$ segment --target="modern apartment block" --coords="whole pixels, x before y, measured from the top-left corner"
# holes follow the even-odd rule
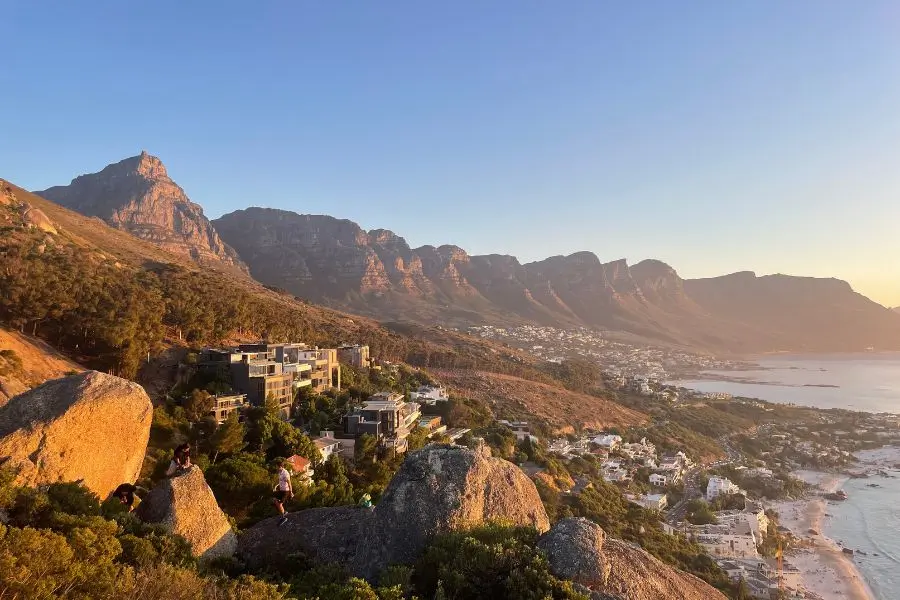
[[[237,349],[229,350],[208,349],[202,353],[198,366],[202,369],[228,378],[233,388],[246,396],[246,402],[258,406],[264,404],[267,397],[273,397],[278,403],[285,418],[289,418],[297,391],[306,386],[319,393],[333,387],[340,388],[340,370],[335,349],[310,348],[303,343],[284,343],[278,344],[254,343],[240,345]]]
[[[410,432],[416,425],[421,415],[418,404],[413,402],[406,402],[402,394],[387,392],[381,392],[370,397],[366,403],[344,418],[345,433],[356,436],[366,434],[373,435],[381,441],[382,445],[403,453],[407,448],[407,438]]]
[[[308,365],[312,391],[319,393],[332,388],[341,389],[341,375],[337,349],[307,348],[298,352],[298,360],[300,364]]]
[[[343,345],[337,348],[338,358],[340,362],[357,368],[366,368],[371,366],[371,359],[368,345],[357,345]]]
[[[218,394],[214,396],[214,404],[210,414],[221,425],[232,412],[239,411],[247,404],[247,394],[229,393],[231,394]]]

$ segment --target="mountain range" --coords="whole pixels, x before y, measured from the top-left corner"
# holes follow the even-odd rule
[[[98,173],[79,176],[69,185],[36,192],[43,197],[199,261],[248,271],[255,279],[311,301],[384,320],[465,326],[470,324],[576,326],[626,333],[644,339],[722,352],[743,353],[775,351],[850,351],[900,348],[900,315],[858,294],[841,280],[741,272],[714,278],[686,280],[664,262],[649,259],[630,266],[624,259],[604,262],[588,251],[523,264],[509,255],[471,255],[455,245],[410,247],[401,236],[384,229],[366,231],[352,221],[321,215],[304,215],[282,210],[255,207],[236,211],[210,222],[169,177],[160,160],[145,153],[108,166]]]

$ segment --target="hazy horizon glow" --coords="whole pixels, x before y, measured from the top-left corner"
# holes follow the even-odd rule
[[[38,3],[10,3],[0,41],[5,90],[0,97],[0,176],[32,190],[62,184],[145,149],[162,159],[174,180],[213,217],[254,204],[352,219],[367,229],[390,228],[414,245],[452,243],[474,254],[511,253],[524,262],[588,249],[604,260],[658,258],[689,279],[743,271],[844,278],[858,291],[887,306],[900,306],[900,238],[895,231],[900,215],[900,4],[889,0],[855,3],[647,2],[634,6],[588,1],[556,5],[535,1],[432,5],[412,2],[323,4],[276,2],[259,5],[161,0],[150,8],[110,2],[62,3],[49,12]]]

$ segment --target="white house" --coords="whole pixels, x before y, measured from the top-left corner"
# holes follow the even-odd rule
[[[618,446],[623,441],[620,435],[600,434],[591,441],[602,448],[612,450]]]
[[[660,511],[664,510],[667,505],[667,496],[664,494],[652,494],[640,496],[634,496],[629,494],[625,497],[633,503],[648,509]]]
[[[728,527],[714,526],[707,526],[700,533],[695,536],[696,542],[705,548],[708,554],[715,558],[719,557],[740,558],[759,558],[757,547],[758,541],[744,522],[743,527],[737,526]]]
[[[333,431],[322,431],[322,437],[313,439],[313,441],[322,456],[323,462],[327,461],[332,455],[338,453],[341,448],[341,441],[333,437]]]
[[[412,401],[417,401],[429,405],[433,405],[439,401],[449,401],[449,396],[445,387],[438,385],[422,385],[415,391],[410,392],[409,396]]]
[[[740,488],[729,480],[728,478],[716,477],[711,477],[709,480],[706,493],[707,500],[712,500],[721,495],[732,494],[736,494],[741,492]]]
[[[506,426],[512,430],[518,442],[520,442],[526,439],[535,439],[537,438],[530,433],[529,425],[527,422],[521,421],[516,421],[500,420],[499,423]]]
[[[663,487],[670,484],[670,476],[660,473],[651,473],[649,477],[649,483],[654,486]]]

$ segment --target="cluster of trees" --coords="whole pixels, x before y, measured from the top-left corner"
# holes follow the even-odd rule
[[[76,483],[55,483],[42,490],[13,486],[15,472],[4,468],[0,473],[0,507],[7,515],[6,522],[0,525],[0,597],[21,599],[143,597],[184,599],[195,598],[238,600],[279,600],[287,597],[287,589],[246,575],[228,578],[214,572],[201,574],[185,539],[167,534],[159,527],[142,524],[130,514],[122,514],[117,502],[101,504],[98,497]]]
[[[235,334],[285,341],[302,340],[322,346],[332,345],[347,336],[347,321],[332,313],[283,296],[271,294],[214,271],[198,271],[171,264],[150,263],[137,267],[118,261],[95,250],[57,236],[49,243],[44,233],[26,229],[7,230],[0,242],[0,323],[43,338],[61,350],[77,356],[83,364],[134,379],[143,360],[159,350],[167,336],[191,343],[216,344]],[[404,334],[364,322],[353,325],[354,335],[381,358],[427,367],[483,369],[544,381],[549,376],[513,356],[496,352],[470,339],[444,332],[433,341],[434,331],[423,328]]]

